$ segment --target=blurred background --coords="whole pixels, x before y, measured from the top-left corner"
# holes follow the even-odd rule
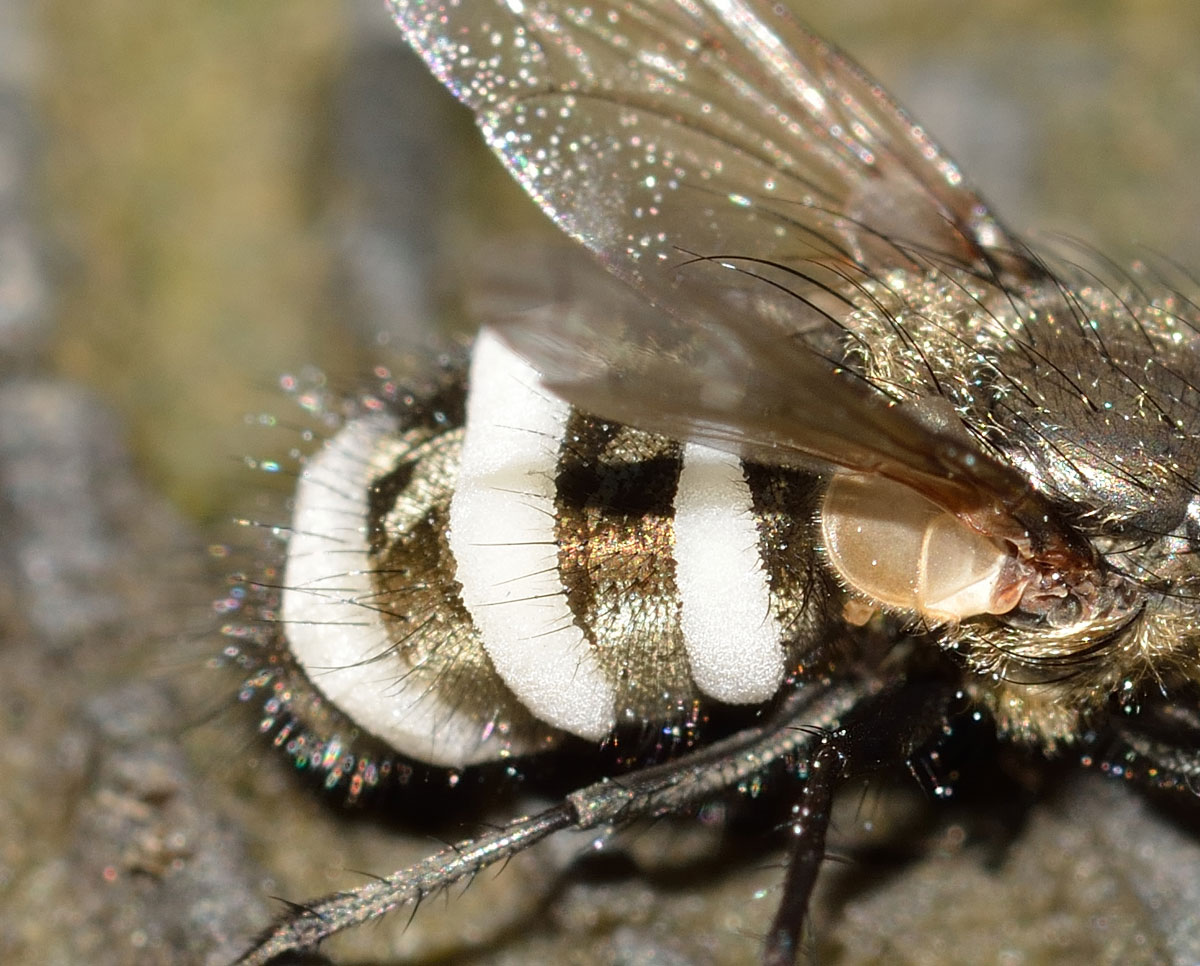
[[[266,457],[258,412],[293,413],[276,388],[281,374],[319,365],[336,385],[357,386],[380,357],[420,344],[426,331],[463,326],[457,278],[479,244],[498,233],[545,230],[542,218],[480,146],[471,121],[404,47],[380,0],[264,0],[251,4],[112,1],[6,0],[0,9],[0,645],[6,661],[0,691],[0,960],[9,963],[223,963],[273,913],[268,894],[300,900],[415,860],[433,848],[423,834],[403,839],[376,815],[347,819],[261,750],[236,714],[179,712],[178,692],[237,687],[205,664],[222,647],[206,603],[223,592],[203,547],[229,540],[227,521],[272,482],[245,461]],[[820,0],[796,5],[803,20],[852,54],[932,131],[1011,226],[1026,232],[1065,231],[1126,259],[1144,246],[1200,269],[1200,7],[1184,0],[1097,4],[1088,0]],[[1087,774],[1051,789],[1000,858],[978,847],[970,821],[952,812],[925,822],[916,786],[855,799],[841,824],[847,844],[912,826],[913,853],[878,874],[832,872],[813,941],[824,963],[1150,963],[1199,961],[1200,857],[1192,837],[1116,785]],[[665,823],[628,841],[628,873],[556,878],[579,845],[570,841],[476,884],[465,896],[349,938],[339,949],[344,962],[531,963],[745,963],[771,915],[777,856],[732,857],[703,825]]]

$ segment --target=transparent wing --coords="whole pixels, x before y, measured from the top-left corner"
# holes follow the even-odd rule
[[[437,76],[474,110],[487,140],[538,203],[569,235],[586,245],[627,288],[617,290],[574,269],[547,284],[524,281],[522,293],[483,310],[564,396],[594,412],[677,436],[702,439],[779,462],[799,453],[913,482],[935,477],[959,486],[1023,491],[1023,484],[954,438],[943,439],[840,369],[847,282],[895,269],[950,265],[975,273],[984,283],[1033,278],[1039,273],[934,143],[858,68],[766,0],[649,0],[581,3],[480,0],[392,0],[398,23]],[[929,494],[953,509],[960,505],[939,492]]]
[[[769,465],[805,463],[815,459],[865,472],[877,472],[906,483],[952,511],[970,515],[998,499],[1011,508],[1028,494],[1024,479],[980,454],[963,434],[943,433],[897,408],[853,373],[813,351],[802,339],[783,337],[771,327],[734,326],[699,310],[674,326],[663,324],[662,312],[635,289],[602,269],[579,247],[514,246],[509,243],[473,265],[475,313],[499,328],[519,353],[536,361],[545,384],[586,410],[654,432],[702,442]]]
[[[548,215],[625,278],[635,278],[643,265],[677,261],[679,249],[710,254],[749,253],[782,261],[841,251],[879,269],[897,263],[893,238],[965,264],[981,264],[1018,250],[949,160],[875,82],[833,48],[792,22],[777,4],[739,0],[648,0],[596,3],[392,0],[396,15],[409,40],[441,80],[475,111],[489,142]]]

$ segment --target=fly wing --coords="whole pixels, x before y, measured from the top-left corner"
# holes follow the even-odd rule
[[[896,265],[896,240],[962,264],[979,265],[1020,251],[962,179],[957,168],[879,86],[843,55],[789,19],[778,4],[756,0],[645,0],[578,4],[515,0],[392,0],[396,16],[407,37],[440,79],[475,112],[488,141],[547,214],[626,279],[635,279],[644,265],[677,260],[680,249],[711,254],[749,253],[786,262],[840,251],[878,269]]]
[[[956,437],[941,438],[840,368],[849,285],[896,268],[951,266],[975,273],[984,284],[1033,279],[1039,271],[964,182],[957,168],[878,86],[841,54],[794,23],[776,3],[759,0],[645,0],[572,4],[553,0],[392,0],[397,21],[436,75],[473,110],[490,145],[549,216],[625,283],[625,290],[594,292],[600,281],[567,285],[576,272],[483,309],[561,395],[601,415],[785,463],[799,453],[912,483],[953,510],[962,504],[927,489],[930,476],[1011,499],[1024,485]]]
[[[979,453],[963,433],[942,433],[897,407],[854,372],[814,351],[804,340],[769,326],[731,326],[720,316],[696,308],[685,320],[653,305],[639,291],[602,269],[579,248],[535,246],[522,250],[508,244],[474,266],[473,314],[487,319],[521,355],[536,362],[545,385],[585,410],[662,435],[698,441],[766,465],[807,464],[814,459],[868,473],[878,473],[908,484],[954,512],[972,513],[998,499],[1009,507],[1026,496],[1025,480]]]

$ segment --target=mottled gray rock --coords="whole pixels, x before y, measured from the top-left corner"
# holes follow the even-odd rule
[[[1002,964],[1185,964],[1200,961],[1199,933],[1194,901],[1200,849],[1194,836],[1183,833],[1135,792],[1096,775],[1076,774],[1032,809],[1020,834],[997,854],[990,855],[987,844],[964,834],[964,826],[951,818],[927,840],[928,853],[898,873],[882,873],[875,884],[859,881],[857,893],[836,914],[834,963],[948,964],[965,961]]]
[[[256,881],[248,872],[236,832],[222,825],[179,740],[192,725],[165,670],[172,642],[190,622],[187,602],[201,589],[195,540],[177,518],[134,478],[114,421],[86,392],[59,383],[22,378],[0,385],[0,574],[0,645],[6,664],[0,679],[0,772],[4,777],[0,815],[0,960],[12,964],[154,964],[224,963],[264,910]]]

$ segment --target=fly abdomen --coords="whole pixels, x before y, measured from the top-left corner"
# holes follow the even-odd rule
[[[487,331],[475,346],[463,426],[411,424],[380,411],[354,418],[307,463],[298,491],[282,601],[283,626],[292,658],[315,688],[359,726],[409,758],[454,768],[543,749],[561,732],[600,742],[620,727],[689,726],[705,698],[738,705],[766,702],[807,658],[819,631],[827,589],[813,556],[816,478],[791,470],[745,465],[734,456],[591,418],[545,392],[533,370]]]
[[[421,441],[399,430],[392,416],[376,414],[351,421],[307,463],[297,493],[280,609],[287,646],[310,683],[350,719],[403,755],[431,764],[458,767],[536,750],[545,731],[498,680],[458,594],[445,534],[449,497],[457,467],[461,435],[456,429]],[[376,497],[383,490],[388,497],[386,507]]]

